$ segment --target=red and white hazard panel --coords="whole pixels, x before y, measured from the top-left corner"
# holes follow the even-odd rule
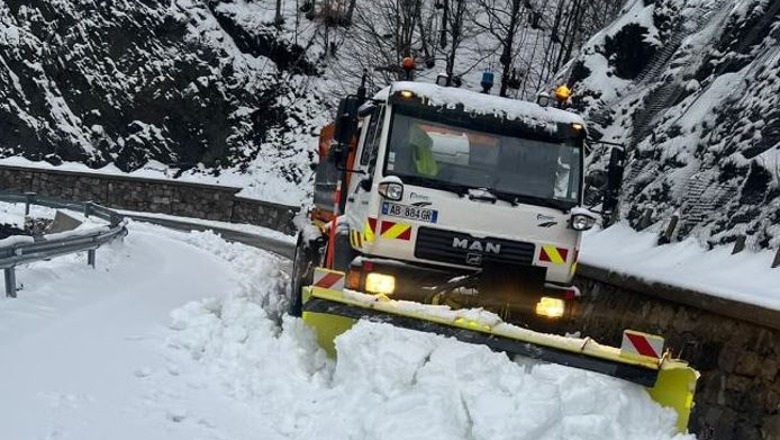
[[[642,356],[659,359],[663,356],[664,339],[660,336],[648,334],[631,330],[624,330],[621,348],[621,355],[626,356]]]
[[[384,219],[381,223],[380,233],[381,239],[394,240],[410,241],[411,239],[412,226],[405,223],[386,221]]]
[[[326,289],[337,290],[343,290],[345,285],[345,274],[342,272],[328,270],[320,268],[316,268],[314,273],[313,282],[313,286]]]

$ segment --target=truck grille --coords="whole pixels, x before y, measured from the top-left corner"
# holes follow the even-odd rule
[[[479,239],[467,234],[426,227],[420,227],[418,231],[414,254],[416,258],[462,265],[482,266],[485,261],[523,265],[532,265],[536,246],[531,243],[506,240],[488,237]]]

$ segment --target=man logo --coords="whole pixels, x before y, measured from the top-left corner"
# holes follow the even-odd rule
[[[453,238],[452,247],[454,248],[485,253],[500,254],[501,249],[501,245],[497,243],[485,242],[477,240],[470,240],[466,238],[461,239],[456,237]]]
[[[470,265],[477,266],[481,266],[482,264],[483,259],[482,254],[478,253],[468,253],[466,257],[466,263]]]

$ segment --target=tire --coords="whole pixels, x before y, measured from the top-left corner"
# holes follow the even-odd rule
[[[289,303],[289,314],[296,317],[302,317],[302,288],[312,284],[316,258],[318,252],[312,244],[303,237],[303,233],[299,233],[296,245],[291,276],[291,291]]]

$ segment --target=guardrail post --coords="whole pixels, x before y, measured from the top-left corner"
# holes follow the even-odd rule
[[[776,268],[780,267],[780,248],[778,248],[777,252],[776,252],[774,260],[772,264],[772,268]]]
[[[735,242],[734,245],[732,252],[732,255],[735,254],[742,252],[745,248],[746,242],[746,236],[744,235],[740,235]]]
[[[35,198],[36,194],[35,192],[25,192],[24,194],[26,199],[25,204],[25,216],[29,216],[30,212],[30,207]]]
[[[91,202],[87,202],[84,206],[84,216],[86,217],[90,217],[90,215],[92,215],[94,211],[94,209]]]
[[[6,297],[16,298],[17,296],[16,280],[15,275],[15,270],[12,266],[11,268],[5,268],[4,271]]]
[[[87,257],[88,261],[88,265],[92,267],[93,269],[95,266],[96,249],[92,249],[88,250]]]

